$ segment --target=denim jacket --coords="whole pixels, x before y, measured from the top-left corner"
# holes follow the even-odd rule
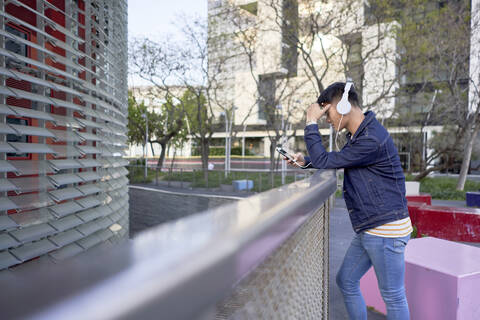
[[[305,140],[308,152],[310,156],[305,158],[306,163],[311,162],[311,166],[320,169],[333,169],[344,168],[344,176],[343,193],[354,231],[359,233],[393,221],[409,217],[405,195],[405,179],[396,147],[388,132],[377,120],[373,112],[369,111],[365,113],[365,118],[353,136],[347,134],[347,142],[340,152],[327,152],[323,146],[317,124],[308,125],[305,129]]]

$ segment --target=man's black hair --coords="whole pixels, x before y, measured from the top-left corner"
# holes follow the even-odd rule
[[[335,82],[329,86],[322,92],[317,101],[319,105],[331,103],[335,100],[339,100],[342,96],[346,85],[344,82]],[[358,96],[353,85],[350,89],[348,97],[349,102],[353,105],[360,107]]]

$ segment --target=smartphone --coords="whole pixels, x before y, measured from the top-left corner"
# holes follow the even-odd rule
[[[276,147],[276,151],[278,152],[289,159],[290,160],[295,162],[294,157],[283,149],[284,148],[278,147]]]
[[[299,167],[303,169],[306,169],[310,167],[311,163],[311,162],[305,165],[301,165],[297,163],[292,155],[287,152],[282,148],[280,147],[276,147],[276,151],[290,160],[294,163]]]

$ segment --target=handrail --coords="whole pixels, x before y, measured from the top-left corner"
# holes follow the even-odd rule
[[[148,319],[189,319],[198,318],[229,293],[234,285],[247,275],[301,226],[336,191],[336,178],[333,170],[317,171],[310,178],[259,194],[240,201],[146,230],[131,241],[102,254],[82,256],[64,264],[46,268],[40,267],[30,274],[22,274],[21,283],[12,274],[12,279],[1,278],[0,307],[5,318],[58,319],[112,319],[125,318]]]

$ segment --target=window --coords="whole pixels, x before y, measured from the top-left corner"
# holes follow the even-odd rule
[[[5,40],[5,48],[10,51],[23,56],[28,57],[30,54],[28,46],[6,37]],[[6,79],[6,86],[30,92],[32,87],[30,82],[23,80],[19,80],[13,77]],[[29,32],[18,26],[12,24],[8,24],[4,26],[6,31],[20,38],[29,39]],[[8,105],[31,108],[32,104],[30,100],[21,97],[9,96],[6,100]],[[29,66],[25,63],[12,58],[5,58],[6,67],[9,69],[18,70],[24,69]]]
[[[28,49],[27,45],[17,42],[9,38],[6,38],[5,45],[6,50],[10,51],[23,56],[28,57]],[[16,36],[26,39],[28,39],[28,34],[25,32],[12,26],[7,24],[4,30]],[[9,57],[6,57],[6,67],[10,69],[18,69],[18,65],[26,65],[18,61]]]
[[[15,142],[28,143],[30,139],[30,136],[22,135],[23,136],[18,136],[14,134],[8,134],[7,137],[7,142]],[[7,119],[7,123],[21,125],[29,125],[30,120],[26,118],[18,118],[8,117]],[[26,153],[7,153],[8,160],[9,159],[20,159],[18,158],[24,159],[28,159],[30,158],[30,154]]]
[[[215,0],[213,1],[212,2],[212,8],[214,9],[219,7],[222,6],[222,0]]]
[[[245,10],[254,15],[257,15],[258,7],[258,2],[252,2],[244,5],[240,5],[239,7],[244,10]]]

